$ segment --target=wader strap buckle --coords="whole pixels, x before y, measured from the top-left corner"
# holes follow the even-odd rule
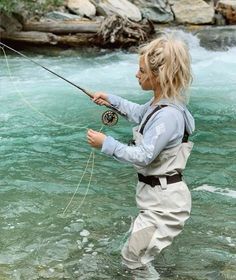
[[[160,185],[162,190],[168,189],[167,188],[167,178],[164,176],[160,177],[159,176]]]

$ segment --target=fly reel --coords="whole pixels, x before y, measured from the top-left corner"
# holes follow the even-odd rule
[[[109,110],[105,111],[102,115],[102,123],[105,125],[109,126],[113,126],[117,124],[118,120],[118,114],[111,110]]]

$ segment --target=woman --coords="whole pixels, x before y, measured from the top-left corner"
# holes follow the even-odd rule
[[[136,75],[142,90],[152,90],[154,95],[150,101],[143,105],[130,102],[120,97],[103,93],[95,93],[93,101],[100,105],[111,104],[126,114],[129,120],[139,125],[134,128],[134,140],[132,145],[123,144],[111,137],[90,129],[87,134],[88,142],[92,147],[101,148],[102,152],[124,162],[132,163],[137,171],[138,175],[138,182],[136,192],[136,200],[139,212],[131,227],[131,234],[122,250],[122,258],[124,265],[133,270],[145,271],[148,279],[158,279],[151,277],[152,271],[150,264],[156,254],[160,253],[162,249],[170,245],[175,237],[182,231],[185,221],[189,218],[191,207],[191,196],[187,186],[182,177],[182,174],[194,143],[188,141],[188,136],[194,131],[194,119],[187,109],[188,94],[187,90],[192,81],[189,51],[184,42],[167,35],[163,35],[140,49],[139,71]]]

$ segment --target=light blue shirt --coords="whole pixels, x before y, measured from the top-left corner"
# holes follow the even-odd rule
[[[109,95],[108,98],[110,103],[116,108],[122,112],[126,113],[128,120],[138,125],[145,121],[147,116],[154,110],[157,105],[168,105],[168,107],[163,108],[155,113],[146,124],[143,133],[143,138],[141,144],[134,146],[129,146],[120,142],[109,136],[106,137],[102,147],[102,152],[120,161],[126,162],[145,167],[151,163],[159,154],[162,150],[174,147],[181,144],[185,128],[190,135],[195,129],[194,119],[184,104],[177,103],[173,103],[165,99],[160,100],[160,102],[154,106],[151,105],[153,98],[145,104],[141,105],[134,103],[120,97],[113,95]]]

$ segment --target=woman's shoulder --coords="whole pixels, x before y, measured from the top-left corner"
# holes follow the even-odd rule
[[[178,127],[182,128],[184,124],[189,134],[192,134],[195,129],[195,122],[193,117],[185,105],[180,106],[174,105],[169,105],[164,107],[159,111],[154,120],[154,122],[162,122],[166,124],[167,127],[170,124],[174,124]]]
[[[166,128],[175,127],[182,127],[185,121],[184,120],[183,112],[177,108],[169,105],[164,107],[163,107],[159,110],[157,112],[152,119],[150,126],[154,126],[162,124],[165,125]]]
[[[180,107],[174,105],[168,104],[164,104],[166,105],[161,105],[162,108],[158,111],[158,113],[159,117],[174,117],[183,116],[184,109]]]

